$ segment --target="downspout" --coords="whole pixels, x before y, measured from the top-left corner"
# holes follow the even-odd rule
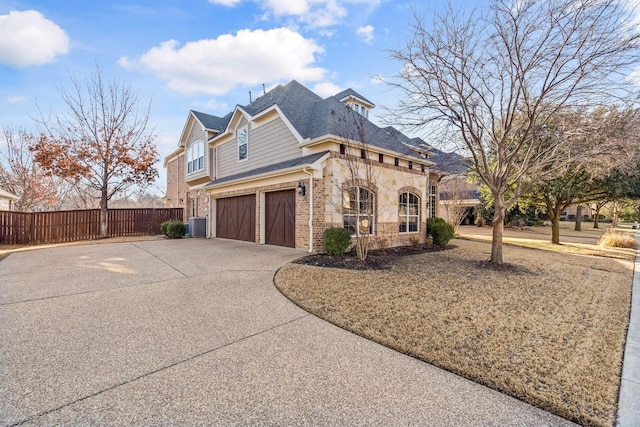
[[[305,166],[302,171],[310,176],[309,181],[309,222],[308,226],[309,230],[309,248],[308,253],[313,253],[313,171],[309,172]]]
[[[207,198],[206,217],[206,224],[207,238],[211,238],[211,223],[210,225],[211,219],[211,194],[208,194]]]

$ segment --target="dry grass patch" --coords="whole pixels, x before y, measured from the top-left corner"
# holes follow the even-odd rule
[[[490,250],[489,243],[454,240],[454,249],[398,258],[389,271],[353,271],[294,264],[281,268],[276,277],[276,286],[289,298],[308,311],[337,325],[392,348],[473,380],[584,425],[611,426],[615,421],[622,357],[629,312],[633,266],[631,261],[570,255],[513,247],[505,251],[505,260],[514,267],[509,269],[494,269],[486,265]]]
[[[599,240],[599,244],[604,247],[619,248],[629,248],[636,249],[638,246],[637,242],[634,236],[628,233],[617,230],[609,230],[604,234],[603,234]]]

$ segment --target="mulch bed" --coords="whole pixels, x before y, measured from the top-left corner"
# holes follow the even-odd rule
[[[334,257],[324,254],[318,254],[307,256],[296,261],[297,264],[340,269],[355,270],[386,270],[390,269],[397,259],[407,256],[415,255],[432,252],[439,252],[444,250],[453,248],[455,246],[450,245],[443,247],[428,243],[412,246],[407,246],[370,250],[365,260],[359,260],[356,255],[355,250],[348,252],[341,256]]]

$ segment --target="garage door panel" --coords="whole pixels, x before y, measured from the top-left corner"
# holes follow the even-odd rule
[[[248,195],[221,199],[217,199],[216,230],[216,237],[225,238],[255,242],[255,210],[256,199],[255,195]]]
[[[281,246],[291,247],[295,247],[295,190],[282,191],[267,193],[265,195],[265,243]]]

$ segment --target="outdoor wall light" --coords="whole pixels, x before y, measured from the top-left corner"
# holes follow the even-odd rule
[[[303,182],[301,181],[299,181],[297,186],[298,194],[301,196],[305,196],[306,192],[306,188]]]

